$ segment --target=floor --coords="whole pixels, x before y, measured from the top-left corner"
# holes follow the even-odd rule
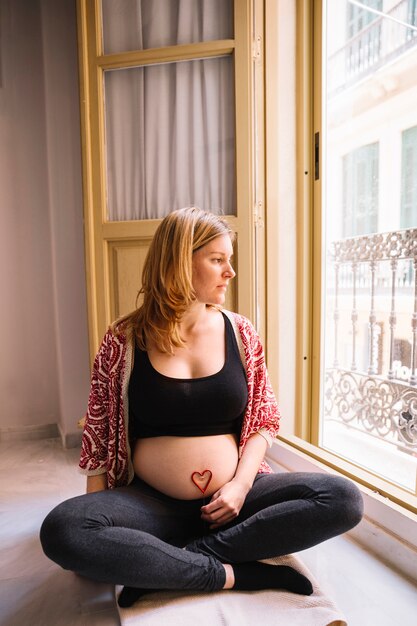
[[[58,438],[44,440],[0,443],[0,544],[2,548],[0,558],[0,626],[112,626],[119,623],[112,587],[91,582],[60,569],[43,555],[38,540],[38,530],[43,519],[53,506],[64,499],[83,492],[85,480],[77,471],[78,450],[63,451]],[[390,569],[344,535],[298,554],[346,616],[349,626],[399,626],[414,626],[417,607],[417,586]]]

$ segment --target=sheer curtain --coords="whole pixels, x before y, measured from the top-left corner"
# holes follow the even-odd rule
[[[105,92],[108,220],[135,220],[160,218],[176,208],[195,205],[214,212],[232,215],[236,213],[235,168],[234,73],[232,56],[105,71]],[[103,0],[104,50],[108,53],[233,37],[231,1],[217,0]]]

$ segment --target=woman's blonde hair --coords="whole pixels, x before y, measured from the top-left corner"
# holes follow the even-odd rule
[[[150,342],[156,344],[161,352],[173,353],[174,347],[184,347],[184,342],[180,335],[178,324],[186,310],[196,299],[192,283],[192,257],[194,252],[219,236],[227,234],[233,239],[233,232],[225,219],[195,207],[175,210],[164,218],[156,231],[149,248],[142,272],[142,283],[136,303],[141,295],[144,301],[139,308],[115,322],[112,327],[113,333],[134,333],[139,349],[146,350]]]

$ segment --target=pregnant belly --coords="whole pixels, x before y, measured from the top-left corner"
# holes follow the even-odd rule
[[[231,434],[199,437],[173,437],[169,436],[143,439],[139,439],[136,444],[133,456],[133,464],[136,475],[158,490],[174,498],[191,500],[211,496],[222,486],[234,477],[238,462],[238,447],[236,437]]]

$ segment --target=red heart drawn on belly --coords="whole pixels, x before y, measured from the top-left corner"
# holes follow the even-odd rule
[[[191,474],[191,479],[200,491],[204,494],[208,487],[211,481],[212,477],[212,472],[207,469],[201,473],[196,471]]]

